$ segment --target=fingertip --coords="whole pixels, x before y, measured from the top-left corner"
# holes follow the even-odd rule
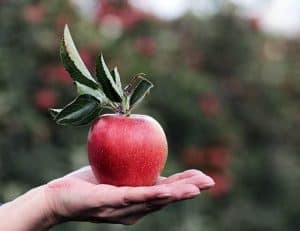
[[[202,172],[202,171],[194,169],[189,169],[191,170],[185,170],[187,171],[183,172],[184,178],[188,178],[193,179],[197,181],[201,182],[208,185],[213,186],[215,183],[213,179],[209,176]]]
[[[215,182],[213,178],[209,177],[210,182],[211,186],[214,186],[215,184]]]
[[[197,186],[198,188],[202,189],[206,188],[213,187],[215,184],[214,180],[210,177],[206,175],[202,174],[204,175],[196,176],[192,177],[190,182]]]
[[[205,174],[201,171],[196,169],[190,169],[183,172],[186,176],[187,175],[192,176],[201,174]]]
[[[205,187],[213,187],[215,185],[215,181],[214,181],[212,177],[211,179],[211,177],[206,175],[206,183],[202,186]]]

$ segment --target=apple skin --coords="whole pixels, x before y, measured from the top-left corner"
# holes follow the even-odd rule
[[[90,164],[97,179],[100,183],[121,186],[148,186],[154,184],[163,169],[167,159],[168,148],[166,136],[162,128],[158,122],[150,116],[133,114],[128,116],[117,114],[106,114],[99,117],[93,123],[88,135],[88,155]]]

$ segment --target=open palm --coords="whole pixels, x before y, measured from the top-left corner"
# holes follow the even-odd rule
[[[180,173],[175,174],[169,177],[159,177],[156,184],[152,186],[138,187],[120,187],[104,184],[99,184],[93,174],[90,166],[87,166],[49,183],[46,192],[50,195],[49,200],[54,216],[58,216],[61,221],[67,220],[86,221],[101,223],[110,223],[131,224],[135,223],[144,216],[161,208],[173,202],[194,198],[199,195],[201,189],[206,189],[214,185],[214,181],[209,177],[197,170],[190,170]]]

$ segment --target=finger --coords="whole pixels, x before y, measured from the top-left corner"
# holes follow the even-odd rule
[[[95,193],[99,199],[97,204],[100,205],[112,206],[115,207],[126,206],[130,204],[137,203],[145,202],[150,200],[162,198],[166,198],[171,196],[170,188],[166,187],[166,185],[160,185],[145,187],[103,187],[106,185],[100,185],[96,188]]]
[[[121,221],[120,223],[126,224],[126,222],[122,222],[123,220],[128,222],[127,218],[132,221],[133,220],[137,220],[149,213],[159,210],[170,203],[182,200],[190,199],[195,197],[200,194],[199,188],[192,184],[169,184],[168,187],[171,193],[170,197],[163,199],[156,199],[140,203],[129,205],[125,207],[117,209],[113,208],[105,208],[103,211],[103,207],[98,209],[91,214],[92,217],[97,217],[103,220],[112,219],[117,221]],[[133,217],[137,219],[133,219]]]
[[[201,171],[193,169],[192,169],[179,173],[177,173],[166,178],[164,177],[159,178],[157,183],[160,184],[167,184],[172,183],[176,181],[191,177],[196,175],[203,174]]]
[[[215,184],[214,180],[210,177],[207,176],[203,174],[203,175],[194,176],[190,178],[187,178],[176,182],[173,184],[193,184],[198,187],[198,188],[202,190],[207,189],[215,185]]]
[[[116,210],[110,215],[117,216],[132,216],[145,215],[151,212],[153,212],[161,209],[165,206],[173,202],[178,201],[190,199],[194,198],[200,194],[199,190],[195,185],[191,184],[188,184],[184,185],[177,185],[169,186],[173,188],[172,191],[172,196],[167,198],[161,199],[155,199],[144,203],[134,204],[130,206]]]
[[[179,194],[173,197],[168,198],[164,199],[156,200],[150,202],[151,204],[151,206],[160,206],[165,207],[171,204],[176,202],[188,200],[196,198],[196,197],[202,193],[198,192],[194,192],[196,193],[190,193],[192,194],[187,193]]]
[[[201,172],[199,172],[199,173],[193,176],[185,178],[179,179],[178,180],[171,183],[169,184],[193,184],[196,186],[200,189],[205,190],[203,189],[207,189],[215,185],[215,184],[214,180],[210,177],[206,175]]]
[[[132,216],[135,216],[152,212],[156,211],[162,208],[162,206],[160,205],[155,205],[148,203],[140,203],[138,204],[134,204],[127,207],[112,210],[111,212],[107,214],[108,217],[112,217],[121,219],[124,218]],[[101,211],[99,215],[103,217],[103,213]]]
[[[178,201],[190,199],[192,199],[199,195],[200,193],[200,191],[198,187],[192,184],[180,184],[182,185],[176,184],[172,184],[174,185],[169,185],[171,192],[172,195],[170,197],[161,199],[155,199],[144,203],[145,207],[150,209],[151,208],[155,209],[156,208],[161,208],[173,202]],[[146,211],[147,213],[147,208]]]
[[[174,201],[190,199],[194,198],[200,194],[200,190],[199,189],[196,185],[187,183],[188,184],[178,183],[174,183],[169,185],[170,188],[171,186],[172,194],[170,198],[164,198],[166,199],[170,199],[170,201]]]

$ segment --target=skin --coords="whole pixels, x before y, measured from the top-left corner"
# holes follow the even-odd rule
[[[129,225],[134,224],[148,214],[158,210],[174,202],[190,199],[194,198],[200,194],[200,190],[208,189],[214,185],[214,181],[208,176],[197,170],[190,170],[175,174],[169,177],[159,177],[155,185],[144,187],[120,187],[98,183],[91,170],[90,166],[87,166],[42,186],[33,189],[14,200],[0,207],[0,230],[12,231],[16,230],[21,231],[42,231],[47,230],[57,224],[69,221],[85,221],[99,223],[115,223]]]

